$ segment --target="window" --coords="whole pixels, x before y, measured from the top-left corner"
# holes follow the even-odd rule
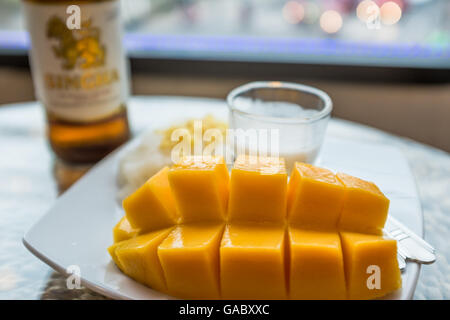
[[[450,0],[364,0],[161,0],[122,0],[122,4],[126,30],[125,43],[131,57],[193,60],[238,61],[315,64],[327,64],[369,66],[384,66],[450,69],[450,13]],[[24,30],[19,0],[0,0],[0,54],[25,54],[28,46],[27,36]]]

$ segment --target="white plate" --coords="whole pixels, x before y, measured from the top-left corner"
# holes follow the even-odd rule
[[[124,152],[137,143],[136,139],[99,163],[58,199],[54,205],[25,235],[23,241],[25,245],[33,254],[59,272],[66,273],[68,266],[77,266],[81,272],[81,277],[83,285],[106,296],[117,299],[170,299],[170,297],[137,283],[119,271],[111,261],[107,248],[112,242],[112,228],[124,213],[116,201],[116,175],[118,160]],[[422,235],[422,212],[414,181],[406,161],[400,152],[393,148],[381,145],[370,145],[327,137],[317,164],[338,171],[342,171],[375,182],[391,200],[390,214],[397,218],[418,234]],[[391,299],[412,299],[420,269],[419,264],[408,262],[403,276],[403,288],[385,298]]]

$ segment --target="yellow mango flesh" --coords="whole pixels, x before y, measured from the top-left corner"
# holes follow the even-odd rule
[[[154,231],[138,237],[118,243],[114,253],[121,269],[129,276],[137,281],[145,284],[150,287],[162,292],[166,292],[167,290],[162,268],[158,258],[157,251],[158,247],[171,230],[170,228],[157,231]]]
[[[127,240],[133,238],[139,234],[140,230],[136,228],[131,227],[131,225],[125,215],[116,225],[113,229],[113,235],[114,243],[115,243]]]
[[[346,299],[346,288],[342,250],[338,232],[333,232],[307,231],[294,228],[289,228],[289,257],[290,263],[289,268],[289,278],[290,298],[299,300],[308,299],[318,299],[322,300],[337,299]]]
[[[342,208],[344,203],[345,189],[344,185],[340,182],[332,172],[326,169],[317,167],[307,164],[296,162],[292,171],[288,188],[288,219],[291,224],[304,228],[320,230],[336,230]]]
[[[178,298],[191,299],[216,299],[220,298],[219,282],[219,245],[223,230],[223,225],[214,223],[195,223],[197,224],[181,225],[175,228],[161,244],[158,249],[158,255],[162,265],[170,294]]]
[[[348,299],[372,299],[381,297],[401,287],[401,276],[397,259],[397,241],[390,239],[386,239],[381,236],[346,232],[341,232],[341,236],[347,285]],[[380,285],[378,289],[375,281],[371,276],[375,275],[371,266],[379,267]],[[368,287],[372,285],[372,290]]]
[[[221,242],[220,251],[220,272],[222,296],[225,299],[287,299],[284,256],[285,244],[284,245],[285,232],[284,227],[276,227],[268,225],[242,224],[234,224],[232,225],[227,225]]]
[[[284,161],[277,158],[238,156],[230,177],[222,157],[186,157],[171,169],[165,167],[123,202],[126,214],[113,229],[114,243],[108,250],[113,260],[122,271],[137,281],[178,298],[195,299],[369,299],[380,297],[400,287],[401,280],[396,257],[396,242],[379,236],[386,220],[389,201],[374,184],[345,174],[335,175],[328,170],[296,162],[288,185]],[[381,267],[381,289],[369,290],[366,283],[370,276],[367,272],[368,263]]]
[[[117,247],[123,242],[117,242],[115,243],[109,247],[108,246],[108,251],[112,259],[119,269],[123,271],[124,272],[123,266],[121,264],[116,254],[116,251]]]
[[[339,172],[336,176],[342,182],[346,189],[346,193],[344,203],[339,222],[339,229],[347,231],[376,234],[381,235],[385,223],[387,218],[389,206],[389,201],[374,183],[370,182]]]
[[[168,176],[169,168],[165,167],[152,177],[141,187],[123,201],[123,207],[125,211],[127,219],[132,227],[140,229],[143,232],[151,231],[172,226],[177,223],[177,216],[175,204],[170,186],[169,187]]]
[[[287,176],[284,159],[280,158],[260,157],[253,157],[245,155],[239,155],[236,160],[233,168],[231,172],[229,207],[228,213],[230,221],[241,221],[268,222],[283,223],[285,218],[286,212]]]
[[[174,194],[178,210],[179,210],[183,223],[202,221],[220,221],[225,219],[228,199],[228,191],[229,177],[227,168],[223,157],[216,156],[208,157],[198,157],[193,156],[183,158],[180,163],[173,166],[169,173],[169,181]]]

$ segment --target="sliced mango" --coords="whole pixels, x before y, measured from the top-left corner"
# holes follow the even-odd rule
[[[339,228],[342,230],[356,232],[376,234],[381,235],[385,223],[387,218],[389,206],[389,201],[374,183],[370,182],[343,173],[339,173],[335,176],[342,182],[346,189],[346,193],[344,203],[339,222]]]
[[[124,272],[123,266],[121,264],[116,254],[116,248],[122,244],[122,242],[117,242],[112,245],[108,247],[108,251],[112,259],[118,268]]]
[[[245,155],[239,155],[236,160],[233,168],[231,172],[229,208],[228,212],[230,221],[238,221],[271,222],[280,223],[284,222],[286,211],[287,177],[285,166],[284,159],[280,158],[266,157],[256,157]]]
[[[291,299],[318,299],[322,300],[329,299],[346,299],[346,288],[343,258],[339,234],[336,232],[331,232],[307,231],[294,228],[289,228],[289,272],[290,276],[289,280],[290,296]]]
[[[125,215],[116,225],[113,229],[113,235],[114,243],[120,242],[126,240],[133,238],[139,234],[140,230],[136,228],[131,227],[131,225]]]
[[[228,194],[229,174],[223,157],[219,156],[204,157],[200,156],[189,156],[183,158],[178,164],[174,165],[169,174],[169,181],[175,197],[178,210],[184,223],[200,221],[219,221],[225,219],[228,199]]]
[[[169,185],[168,178],[169,167],[165,167],[153,176],[143,185],[139,189],[129,196],[123,201],[123,207],[126,213],[127,219],[132,227],[141,229],[141,233],[169,227],[177,223],[177,216],[174,199]]]
[[[401,287],[401,276],[397,259],[397,242],[394,240],[381,237],[383,236],[343,232],[341,234],[348,295],[348,299],[372,299],[381,297]]]
[[[291,224],[304,228],[320,230],[336,230],[342,208],[344,203],[345,189],[344,185],[337,179],[333,172],[326,169],[313,166],[308,164],[296,162],[291,174],[288,189],[288,219]]]
[[[401,287],[401,279],[396,256],[397,251],[396,242],[381,236],[390,202],[374,184],[342,173],[335,175],[329,170],[302,163],[295,163],[288,186],[284,160],[280,158],[241,156],[235,161],[230,180],[223,157],[185,157],[171,169],[165,167],[122,203],[126,214],[113,229],[114,244],[107,249],[115,263],[123,272],[139,282],[178,298],[196,299],[369,299],[381,297]]]
[[[220,298],[219,282],[219,245],[223,230],[223,225],[214,223],[194,223],[196,224],[182,225],[175,228],[170,234],[161,244],[158,249],[158,255],[162,265],[170,294],[174,295],[175,297],[189,299],[216,299]]]
[[[285,232],[284,227],[277,227],[270,225],[242,224],[226,225],[226,227],[220,248],[220,270],[222,297],[225,299],[287,299],[285,271],[285,242]]]
[[[161,230],[154,231],[135,238],[118,243],[114,253],[118,262],[118,266],[129,276],[137,281],[145,284],[150,287],[165,293],[167,290],[162,268],[157,255],[157,249],[160,244],[167,236],[171,230],[170,228]]]

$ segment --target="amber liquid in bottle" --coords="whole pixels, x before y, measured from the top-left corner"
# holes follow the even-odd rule
[[[70,163],[93,163],[101,159],[109,153],[128,140],[130,136],[130,131],[128,123],[127,111],[125,105],[118,107],[117,112],[105,118],[91,122],[73,122],[62,119],[48,111],[47,112],[49,142],[53,150],[58,157],[63,160]]]

